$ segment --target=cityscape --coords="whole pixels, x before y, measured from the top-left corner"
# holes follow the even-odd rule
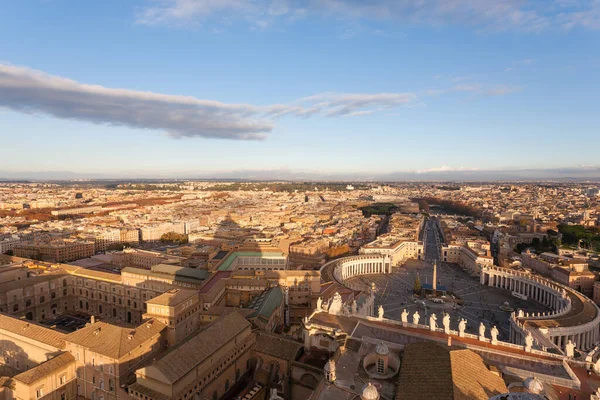
[[[600,400],[600,59],[600,2],[596,0],[147,0],[88,2],[34,0],[2,4],[0,15],[0,400]]]

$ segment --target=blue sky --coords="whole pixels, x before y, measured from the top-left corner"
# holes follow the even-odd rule
[[[68,171],[122,175],[188,175],[213,171],[276,170],[373,174],[396,171],[534,169],[597,165],[600,131],[600,0],[508,0],[492,6],[488,0],[373,0],[369,3],[356,0],[180,0],[98,1],[34,0],[3,2],[0,18],[0,136],[3,148],[0,171]]]

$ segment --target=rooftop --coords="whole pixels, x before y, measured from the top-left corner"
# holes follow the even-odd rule
[[[70,352],[62,352],[62,353],[41,364],[15,376],[12,378],[28,385],[32,384],[54,372],[65,368],[70,364],[75,362],[75,359]]]
[[[174,307],[194,297],[198,297],[198,293],[194,290],[178,289],[172,289],[147,301],[148,304],[166,306]]]
[[[180,379],[197,367],[219,349],[228,342],[232,340],[243,331],[250,328],[250,323],[237,313],[232,313],[219,319],[192,337],[174,347],[167,353],[153,364],[145,368],[152,376],[161,376],[167,382],[172,384]]]
[[[96,322],[67,335],[65,341],[82,346],[93,352],[115,359],[119,359],[125,356],[132,351],[161,332],[166,326],[162,323],[153,319],[149,320],[134,328],[123,327],[103,322]]]
[[[32,322],[33,321],[22,320],[0,313],[0,331],[5,331],[13,333],[59,349],[64,348],[66,334],[50,329]]]

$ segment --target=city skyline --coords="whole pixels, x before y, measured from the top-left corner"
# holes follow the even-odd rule
[[[438,1],[401,3],[379,0],[366,5],[350,0],[323,2],[259,2],[248,0],[214,2],[182,0],[159,2],[145,1],[76,5],[60,1],[5,5],[0,21],[0,36],[13,39],[0,42],[0,117],[5,148],[23,148],[21,141],[27,137],[27,151],[8,151],[0,165],[0,178],[33,178],[56,171],[72,171],[73,175],[110,177],[253,178],[349,178],[390,180],[600,178],[594,156],[600,141],[597,113],[600,59],[596,50],[600,32],[600,4],[596,1],[508,1],[494,8],[475,0],[447,3]]]

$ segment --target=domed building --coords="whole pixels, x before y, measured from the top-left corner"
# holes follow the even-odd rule
[[[508,386],[509,394],[512,394],[514,398],[523,399],[544,399],[548,398],[548,394],[544,385],[543,382],[534,376],[526,379],[522,382],[516,382],[512,383]]]
[[[329,361],[325,364],[324,369],[324,373],[326,381],[330,383],[334,383],[336,379],[336,365],[334,360],[333,359],[329,359]]]
[[[544,391],[544,386],[542,382],[538,379],[535,377],[531,377],[527,379],[523,382],[523,386],[528,393],[537,394],[542,394]]]
[[[369,382],[367,386],[363,389],[361,396],[361,400],[379,400],[380,396],[378,391],[376,387]]]
[[[376,345],[374,350],[366,355],[363,360],[363,368],[370,378],[375,379],[388,379],[393,377],[398,374],[400,366],[400,361],[397,355],[389,350],[388,346],[382,342]]]

